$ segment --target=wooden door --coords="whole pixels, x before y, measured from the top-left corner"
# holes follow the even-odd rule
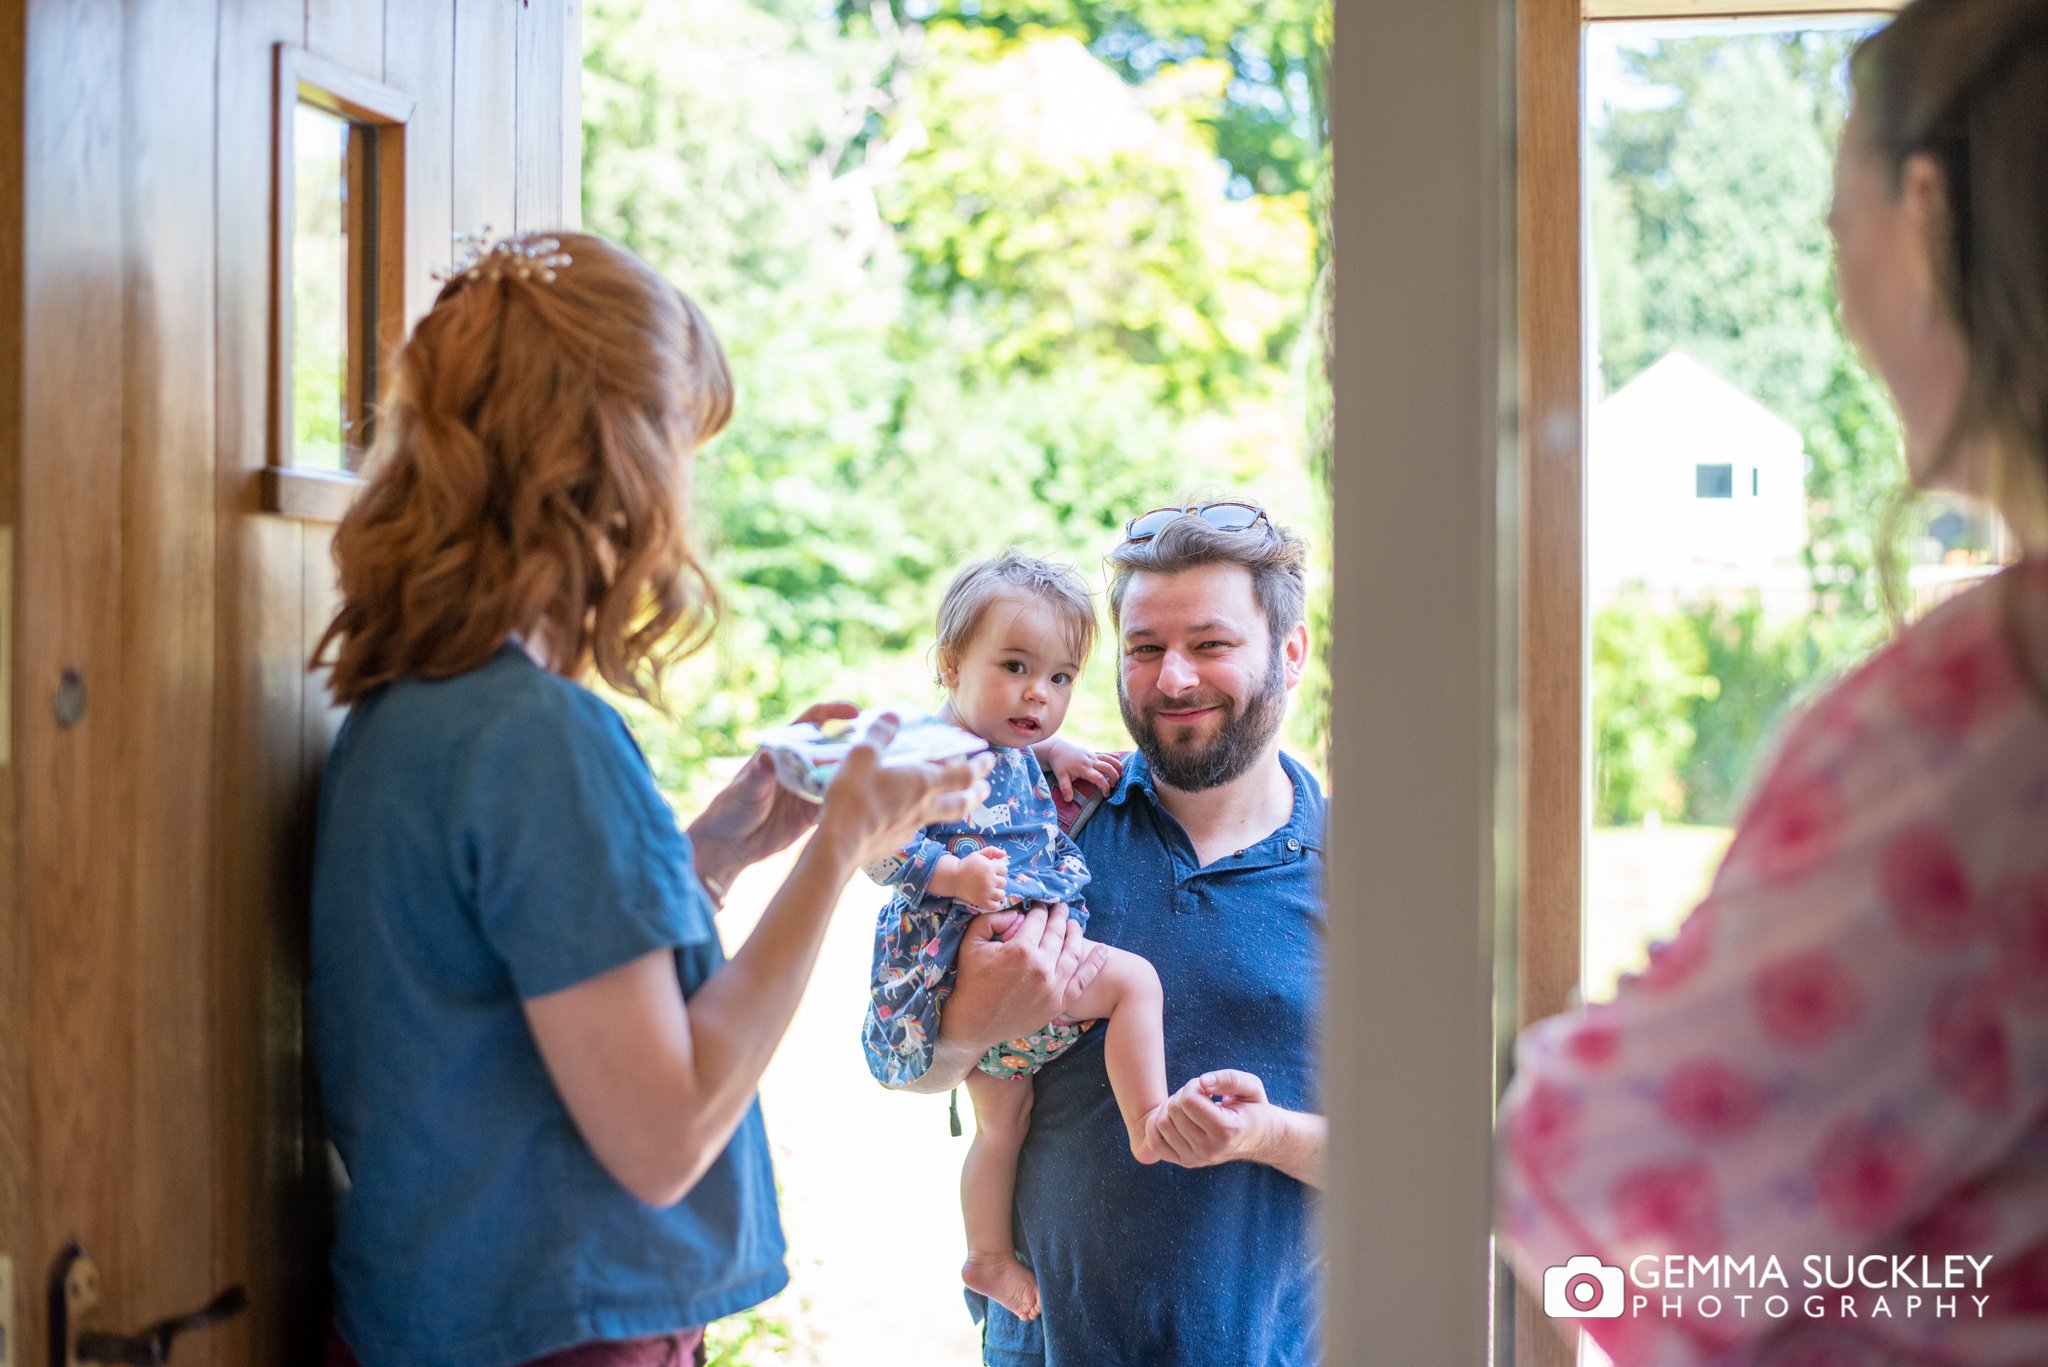
[[[312,1361],[324,1316],[323,1239],[330,1194],[301,1025],[309,804],[336,716],[304,660],[333,608],[329,522],[266,511],[274,422],[277,53],[280,45],[404,97],[403,247],[388,276],[401,298],[385,346],[432,300],[431,264],[450,259],[452,230],[562,225],[576,216],[578,25],[575,0],[32,0],[0,11],[0,894],[0,1367],[43,1367],[46,1275],[67,1240],[81,1240],[102,1270],[100,1328],[125,1331],[202,1304],[231,1282],[248,1286],[250,1310],[177,1345],[178,1364],[271,1364]]]

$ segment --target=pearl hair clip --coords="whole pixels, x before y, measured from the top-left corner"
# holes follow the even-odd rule
[[[512,274],[523,280],[539,279],[547,284],[556,281],[558,270],[571,264],[572,257],[562,249],[558,238],[515,235],[491,241],[489,225],[485,225],[478,233],[458,232],[454,234],[455,260],[446,268],[430,272],[438,281],[500,279]]]

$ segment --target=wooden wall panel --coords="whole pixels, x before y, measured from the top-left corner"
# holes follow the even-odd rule
[[[34,1161],[29,1128],[29,1043],[26,1032],[11,1025],[29,1019],[27,935],[20,884],[16,789],[21,773],[14,759],[14,741],[24,723],[16,713],[14,642],[20,621],[20,601],[16,595],[16,476],[20,470],[20,401],[20,330],[0,323],[0,530],[0,618],[9,623],[0,634],[0,1255],[13,1259],[17,1300],[0,1313],[24,1325],[31,1293],[22,1285],[31,1263],[27,1254],[33,1223],[29,1206],[29,1164]],[[23,317],[23,281],[20,277],[23,225],[23,138],[0,136],[0,320]],[[13,4],[0,11],[0,127],[23,128],[23,62],[27,40],[27,6]]]
[[[301,637],[298,651],[304,695],[301,714],[299,818],[302,841],[309,841],[319,776],[342,714],[331,705],[324,675],[303,670],[333,613],[335,598],[330,529],[310,523],[302,531],[299,583]],[[376,0],[307,0],[307,50],[375,82],[383,83],[386,40],[384,6]],[[390,271],[386,279],[395,283],[403,277]],[[413,0],[421,8],[429,7],[433,0]]]
[[[453,82],[454,126],[464,154],[452,162],[452,214],[456,230],[475,234],[487,225],[496,235],[513,231],[516,217],[516,7],[497,0],[455,0],[455,68]]]
[[[519,231],[561,227],[565,222],[565,157],[569,131],[564,122],[565,89],[562,74],[568,36],[568,0],[543,0],[518,8],[515,41],[516,56],[515,187],[514,228]]]
[[[0,615],[8,624],[0,634],[0,1255],[15,1261],[16,1300],[0,1313],[25,1332],[31,1292],[29,1174],[32,1158],[27,1101],[26,1031],[13,1026],[27,1019],[26,930],[21,897],[17,789],[21,769],[14,761],[15,742],[24,722],[17,712],[15,646],[21,614],[16,581],[17,480],[22,446],[22,339],[18,328],[0,323],[0,530]],[[0,321],[22,318],[23,140],[0,136]],[[0,12],[0,129],[23,127],[25,32],[25,6],[13,5]]]
[[[305,32],[303,44],[307,49],[348,66],[374,81],[381,79],[385,4],[356,0],[305,0]],[[398,5],[432,3],[432,0],[398,0]]]
[[[213,137],[215,34],[211,17],[185,0],[128,0],[123,65],[126,279],[120,632],[127,692],[123,718],[132,809],[98,831],[125,837],[125,954],[136,967],[125,1011],[136,1065],[125,1146],[134,1187],[125,1210],[128,1243],[144,1253],[115,1284],[128,1328],[203,1304],[215,1294],[209,1027],[213,1001],[208,934],[212,902],[212,802],[214,634],[213,361],[214,167],[189,153]]]
[[[562,107],[564,147],[561,227],[581,228],[581,170],[583,143],[581,116],[582,34],[583,0],[565,0],[563,55],[559,75],[564,88]]]
[[[72,1060],[72,1067],[28,1070],[34,1193],[21,1281],[38,1286],[57,1237],[81,1236],[101,1261],[111,1314],[130,1312],[127,1289],[142,1273],[126,1215],[136,1192],[126,1147],[135,1122],[135,1061],[126,1008],[136,989],[133,961],[120,941],[125,832],[107,817],[132,811],[130,771],[123,761],[122,718],[128,710],[118,608],[124,549],[121,533],[122,368],[122,7],[114,0],[29,6],[24,168],[24,274],[23,453],[20,494],[24,510],[17,541],[20,600],[35,607],[20,622],[18,695],[43,704],[24,706],[18,744],[27,965],[26,1038],[31,1060]],[[75,726],[60,729],[49,702],[65,669],[80,671],[89,704]],[[31,1302],[25,1341],[40,1342],[41,1307]]]
[[[415,111],[406,133],[406,331],[428,309],[439,287],[430,270],[452,261],[453,206],[452,171],[454,115],[452,81],[454,61],[455,19],[453,0],[392,7],[385,16],[384,83],[415,100]]]
[[[217,188],[216,452],[217,544],[216,814],[218,896],[211,947],[220,1006],[214,1022],[218,1283],[242,1282],[251,1289],[251,1311],[214,1331],[221,1361],[235,1365],[310,1362],[324,1307],[320,1298],[324,1168],[313,1145],[304,1076],[305,878],[304,845],[302,523],[260,513],[260,473],[268,457],[270,346],[274,45],[307,40],[301,0],[221,0],[219,19],[217,165],[266,170],[223,176]]]
[[[195,1306],[232,1281],[250,1287],[250,1312],[179,1347],[181,1363],[252,1365],[314,1361],[325,1316],[321,1259],[329,1201],[303,1029],[310,817],[317,775],[339,716],[305,662],[334,605],[329,529],[261,512],[270,411],[273,276],[274,45],[297,45],[402,90],[417,102],[403,168],[408,252],[398,279],[409,322],[432,300],[429,265],[450,258],[450,227],[564,222],[573,203],[578,16],[574,5],[473,0],[36,0],[0,9],[0,131],[0,210],[0,321],[0,407],[0,546],[13,537],[13,651],[0,665],[8,717],[0,739],[0,1252],[14,1259],[18,1343],[40,1356],[43,1274],[64,1238],[85,1239],[105,1273],[106,1326],[128,1327]],[[59,726],[50,703],[65,668],[84,675],[89,702],[77,726]]]

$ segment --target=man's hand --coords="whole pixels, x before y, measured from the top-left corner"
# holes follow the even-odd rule
[[[927,885],[928,895],[953,898],[983,911],[995,911],[1005,901],[1007,886],[1007,854],[995,846],[984,846],[963,857],[941,856]]]
[[[1022,917],[979,916],[959,948],[956,987],[944,1010],[931,1068],[907,1089],[922,1092],[944,1091],[957,1084],[993,1044],[1030,1034],[1064,1013],[1091,983],[1107,957],[1109,947],[1088,941],[1061,903],[1049,908],[1035,904]]]
[[[1190,1080],[1169,1098],[1164,1114],[1150,1128],[1151,1145],[1164,1161],[1193,1169],[1235,1161],[1252,1161],[1270,1165],[1308,1184],[1319,1186],[1327,1123],[1322,1117],[1290,1111],[1269,1103],[1262,1080],[1252,1073],[1223,1069]]]

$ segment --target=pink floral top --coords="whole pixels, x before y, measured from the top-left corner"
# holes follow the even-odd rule
[[[1502,1106],[1501,1245],[1527,1287],[1542,1297],[1546,1271],[1586,1254],[1623,1273],[1619,1316],[1578,1319],[1619,1364],[1799,1367],[2048,1363],[2048,711],[2022,677],[2009,642],[2005,593],[2048,608],[2048,567],[2029,563],[1951,601],[1905,632],[1800,718],[1743,819],[1706,899],[1611,1001],[1536,1024],[1520,1035],[1516,1075]],[[1583,1282],[1578,1307],[1595,1301],[1596,1281]]]

